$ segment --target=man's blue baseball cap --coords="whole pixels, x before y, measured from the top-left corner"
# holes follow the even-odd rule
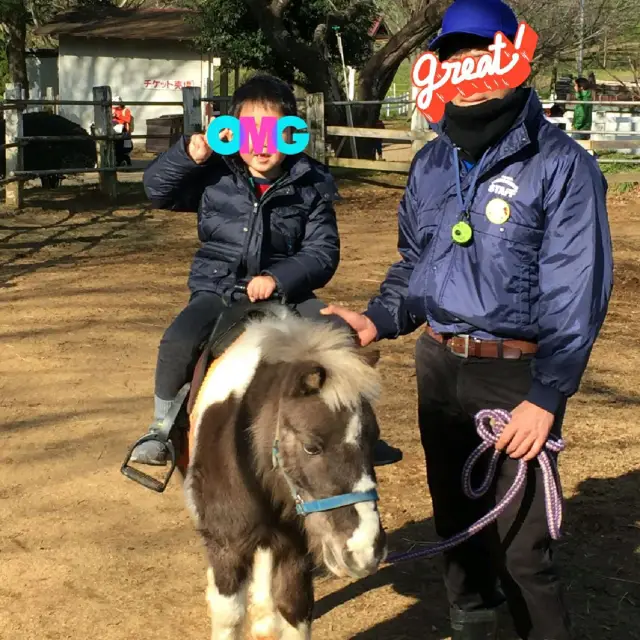
[[[506,4],[500,0],[455,0],[445,13],[443,18],[441,33],[429,44],[429,49],[433,51],[437,50],[445,39],[454,34],[464,34],[487,38],[493,40],[496,32],[500,31],[507,37],[511,39],[515,37],[518,29],[518,20],[513,10]]]

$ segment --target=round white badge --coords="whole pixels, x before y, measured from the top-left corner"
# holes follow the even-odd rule
[[[494,198],[487,204],[485,213],[489,221],[495,224],[503,224],[510,218],[510,208],[508,203],[504,200],[498,198]]]

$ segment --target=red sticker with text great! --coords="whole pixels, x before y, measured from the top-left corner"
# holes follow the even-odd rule
[[[429,122],[438,122],[444,115],[445,104],[450,101],[458,94],[466,97],[479,93],[501,89],[519,87],[531,74],[531,65],[538,40],[536,32],[524,22],[520,22],[513,45],[500,31],[495,34],[494,43],[488,47],[487,53],[476,58],[468,56],[460,60],[440,62],[434,52],[426,52],[419,57],[414,64],[411,73],[412,83],[419,91],[416,101],[416,106]]]

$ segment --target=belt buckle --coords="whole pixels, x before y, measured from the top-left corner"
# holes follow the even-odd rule
[[[471,337],[468,333],[456,336],[458,338],[462,338],[464,345],[464,349],[463,353],[457,353],[452,350],[453,354],[457,356],[468,360],[469,354],[469,345]]]

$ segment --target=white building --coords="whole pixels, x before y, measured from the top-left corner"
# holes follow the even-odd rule
[[[46,99],[48,95],[56,96],[58,93],[58,72],[57,63],[58,53],[56,49],[27,49],[26,54],[27,75],[29,82],[29,95],[30,99]]]
[[[182,9],[151,9],[125,10],[113,8],[89,11],[81,10],[60,14],[51,22],[39,28],[37,33],[58,38],[58,95],[60,100],[92,100],[93,86],[111,86],[113,96],[120,95],[125,103],[129,101],[149,101],[182,102],[182,86],[201,86],[203,98],[219,94],[219,82],[214,82],[215,70],[221,62],[209,54],[201,54],[193,44],[197,28],[186,20],[190,12]],[[135,134],[146,134],[146,120],[169,114],[183,114],[180,106],[149,106],[130,106],[134,118]],[[80,124],[88,131],[94,119],[93,106],[62,105],[58,110],[61,115]],[[208,105],[203,104],[203,116],[208,114]]]

